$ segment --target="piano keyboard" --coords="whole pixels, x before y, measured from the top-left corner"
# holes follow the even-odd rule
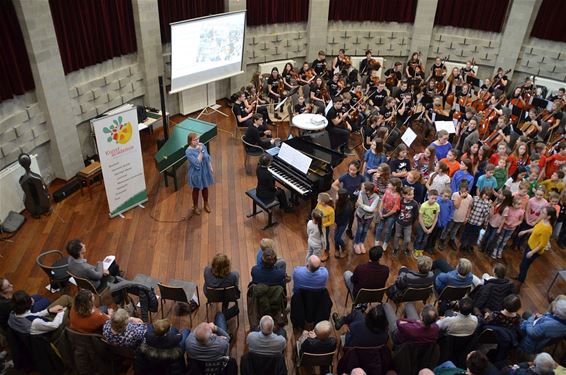
[[[303,196],[308,194],[313,190],[303,182],[299,180],[295,177],[281,168],[274,164],[271,164],[268,168],[268,170],[277,180],[281,182],[286,186],[290,187],[298,193]]]

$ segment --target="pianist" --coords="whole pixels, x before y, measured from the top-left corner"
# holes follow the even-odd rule
[[[275,180],[268,168],[272,160],[272,156],[268,154],[263,154],[259,159],[259,161],[256,173],[258,181],[256,192],[257,197],[267,202],[271,202],[276,198],[279,202],[281,207],[286,213],[294,212],[294,208],[290,204],[287,199],[286,194],[284,190],[275,186]]]
[[[248,127],[244,136],[244,140],[248,143],[261,147],[265,150],[274,146],[277,138],[272,138],[262,137],[261,132],[261,128],[263,125],[263,117],[260,113],[253,114],[253,120],[252,124]]]

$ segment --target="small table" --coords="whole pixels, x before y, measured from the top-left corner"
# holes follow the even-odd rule
[[[101,162],[95,161],[89,165],[81,170],[77,173],[77,177],[80,183],[81,195],[83,194],[83,182],[86,182],[86,185],[89,191],[90,198],[92,199],[92,195],[91,188],[92,182],[98,177],[102,175],[102,171],[100,163]]]
[[[325,129],[328,124],[328,120],[323,116],[319,114],[303,113],[293,117],[292,121],[292,125],[304,131],[317,131]]]

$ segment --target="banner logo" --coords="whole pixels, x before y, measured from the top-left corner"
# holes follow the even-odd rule
[[[114,142],[118,144],[127,144],[132,136],[132,126],[130,121],[124,124],[122,123],[123,119],[121,115],[118,118],[113,120],[113,124],[108,127],[103,127],[103,133],[108,134],[107,142],[110,143]]]

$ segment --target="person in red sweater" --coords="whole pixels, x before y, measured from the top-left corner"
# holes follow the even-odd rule
[[[539,164],[540,170],[539,180],[546,180],[551,178],[552,174],[558,170],[562,164],[566,163],[566,142],[562,142],[559,146],[559,151],[558,153],[544,159],[541,157]]]
[[[438,313],[433,305],[425,305],[422,310],[420,317],[413,303],[406,303],[405,308],[405,314],[406,318],[402,319],[397,319],[395,311],[391,304],[385,303],[383,305],[389,325],[390,335],[395,345],[400,345],[406,343],[433,343],[437,341],[439,334],[439,328],[436,322],[438,319]]]
[[[353,272],[349,271],[344,271],[344,281],[354,300],[359,290],[363,288],[372,289],[377,289],[384,288],[389,276],[389,267],[385,265],[380,264],[380,260],[383,254],[383,248],[380,246],[374,246],[369,251],[369,261],[368,263],[357,265]]]

